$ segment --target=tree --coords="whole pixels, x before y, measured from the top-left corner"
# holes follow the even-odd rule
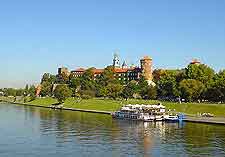
[[[72,92],[72,96],[75,96],[77,91],[80,87],[81,86],[81,82],[80,78],[73,78],[70,80],[69,87],[71,88]]]
[[[215,74],[213,69],[204,64],[189,64],[185,71],[187,79],[194,79],[200,81],[207,87],[212,80],[214,76],[214,74]]]
[[[12,88],[6,88],[4,94],[5,92],[5,96],[14,96],[15,98],[16,94],[16,90]]]
[[[111,83],[107,85],[108,96],[114,99],[118,98],[122,91],[123,87],[120,83]]]
[[[61,85],[57,85],[54,91],[54,95],[57,99],[59,103],[63,103],[67,98],[71,96],[71,91],[68,87],[68,86],[63,84]]]
[[[97,96],[101,96],[106,97],[106,96],[113,97],[114,99],[115,95],[114,97],[115,93],[117,95],[118,93],[116,92],[113,94],[109,92],[113,90],[117,87],[120,88],[120,87],[122,88],[120,83],[122,82],[115,78],[114,66],[113,68],[113,66],[109,66],[105,68],[102,74],[98,77],[97,77],[95,81],[96,93]],[[118,92],[120,93],[123,91]]]
[[[24,94],[26,97],[29,93],[29,85],[27,83],[24,90]]]
[[[49,82],[50,74],[48,73],[44,73],[41,80],[41,83],[45,82]]]
[[[181,92],[182,97],[186,99],[188,101],[193,101],[199,99],[204,89],[204,87],[203,83],[197,80],[191,79],[186,79],[182,80],[179,84],[179,85]]]
[[[41,86],[41,90],[40,95],[43,96],[51,96],[52,94],[52,84],[49,82],[43,81],[45,82],[42,82]]]
[[[31,99],[29,100],[31,101],[35,100],[36,96],[35,94],[36,90],[35,86],[33,85],[31,86],[30,86],[29,90],[29,94]]]
[[[44,73],[44,75],[43,75],[41,80],[41,84],[44,82],[49,82],[50,84],[54,84],[55,83],[57,79],[56,76],[49,73]]]
[[[102,86],[101,84],[97,84],[96,91],[97,89],[96,94],[96,96],[100,97],[104,97],[104,98],[108,95],[108,91],[106,86]]]
[[[172,98],[176,97],[180,95],[178,88],[178,85],[176,79],[176,75],[172,73],[165,73],[160,79],[157,83],[158,96],[160,97],[167,98],[171,99]]]
[[[210,86],[205,93],[205,97],[207,100],[214,101],[218,102],[221,101],[225,102],[225,70],[224,70],[222,71],[221,71],[217,74],[215,76],[212,83],[211,82]]]
[[[113,66],[110,66],[106,67],[100,77],[97,81],[97,83],[103,85],[101,86],[106,86],[110,83],[114,82],[116,80],[114,74],[115,74],[114,72],[114,68]]]
[[[146,88],[146,93],[144,97],[146,99],[150,99],[155,100],[157,97],[157,88],[151,85]]]
[[[138,83],[134,80],[130,81],[123,89],[123,91],[121,95],[123,95],[121,96],[127,100],[128,98],[132,98],[134,94],[138,92]]]

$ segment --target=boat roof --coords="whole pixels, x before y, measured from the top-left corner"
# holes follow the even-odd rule
[[[160,104],[158,105],[152,105],[138,104],[127,104],[129,105],[125,105],[125,107],[136,108],[146,108],[151,109],[149,108],[158,109],[165,109],[166,107]]]

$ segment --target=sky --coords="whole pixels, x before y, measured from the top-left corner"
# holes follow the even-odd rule
[[[40,0],[36,1],[32,0],[1,0],[0,5],[0,88],[7,87],[13,87],[18,88],[23,87],[27,84],[38,84],[44,72],[48,72],[56,75],[58,67],[65,66],[71,70],[81,67],[93,67],[102,68],[112,63],[113,52],[118,51],[120,56],[121,60],[125,60],[130,64],[139,65],[139,59],[146,55],[153,57],[154,68],[164,68],[171,69],[184,68],[193,58],[197,58],[217,71],[225,68],[225,0],[109,0]]]

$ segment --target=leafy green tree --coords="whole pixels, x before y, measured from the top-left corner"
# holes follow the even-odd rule
[[[25,89],[17,89],[16,92],[16,96],[23,96],[24,90]]]
[[[153,100],[157,98],[157,88],[151,85],[148,86],[142,89],[144,90],[141,91],[141,95],[143,99],[152,99]]]
[[[189,64],[187,68],[186,69],[186,75],[187,79],[194,79],[200,81],[207,87],[212,80],[215,74],[214,70],[206,65],[204,64]]]
[[[27,83],[24,90],[24,94],[26,97],[29,93],[29,85]]]
[[[108,87],[106,87],[110,84],[117,83],[115,84],[119,83],[119,81],[115,79],[114,72],[114,68],[113,66],[109,66],[105,68],[102,74],[98,77],[97,77],[95,82],[96,88],[96,95],[102,97],[106,98],[105,97],[110,95],[108,90],[111,85]]]
[[[4,91],[4,96],[16,96],[16,89],[10,88],[4,88],[3,93]]]
[[[81,92],[81,98],[85,99],[89,99],[95,97],[95,91],[91,90],[81,90],[80,94]]]
[[[34,85],[32,85],[31,87],[30,85],[29,91],[30,99],[31,97],[30,101],[32,101],[36,99],[36,94],[35,96],[36,89]]]
[[[61,84],[68,84],[69,82],[69,77],[66,73],[62,72],[58,77],[58,83]]]
[[[86,70],[85,71],[83,75],[82,74],[82,79],[85,80],[89,81],[94,80],[94,71],[93,73],[94,68],[90,68]]]
[[[132,98],[135,93],[138,93],[138,83],[134,80],[131,81],[124,87],[121,95],[123,95],[121,96],[127,100],[128,98]]]
[[[57,79],[56,76],[49,73],[44,73],[44,75],[43,75],[41,80],[41,84],[44,82],[49,82],[51,84],[57,83],[56,82]]]
[[[107,86],[109,84],[115,81],[116,80],[114,74],[115,74],[114,69],[114,67],[110,66],[109,66],[105,68],[102,74],[98,80],[96,81],[103,86]]]
[[[72,78],[70,81],[69,87],[71,88],[72,92],[72,96],[75,96],[77,91],[78,91],[81,85],[81,79],[79,78]]]
[[[50,84],[55,84],[57,80],[57,77],[54,75],[50,74],[50,76],[48,80],[48,82],[52,83]]]
[[[57,99],[59,103],[63,103],[67,98],[71,96],[71,94],[72,94],[70,89],[69,89],[67,85],[61,84],[59,85],[57,85],[54,91],[54,95]]]
[[[82,76],[80,80],[81,88],[81,90],[89,90],[96,91],[96,83],[94,79],[94,77],[93,68],[90,68],[86,70]]]
[[[52,94],[52,84],[49,82],[45,82],[47,81],[43,82],[42,81],[41,87],[41,91],[40,95],[43,96],[51,96]]]
[[[96,94],[98,97],[102,97],[106,98],[108,94],[108,91],[106,86],[102,86],[101,84],[97,84],[96,91],[97,89]]]
[[[185,79],[181,81],[179,85],[181,92],[182,97],[186,99],[188,101],[194,101],[200,98],[201,95],[204,89],[204,84],[201,82],[197,80],[193,79]]]
[[[221,71],[217,74],[215,76],[213,81],[210,86],[205,93],[205,99],[212,101],[218,102],[221,101],[225,102],[225,70],[224,70],[222,71]]]
[[[119,97],[123,89],[123,86],[119,83],[111,83],[107,85],[108,95],[110,97],[114,99],[115,99]]]
[[[165,73],[160,79],[157,83],[158,96],[161,97],[167,97],[172,98],[176,97],[180,95],[178,88],[178,84],[176,80],[176,75],[175,75],[172,73]]]
[[[44,73],[41,80],[41,83],[45,82],[49,82],[50,74],[51,73]]]

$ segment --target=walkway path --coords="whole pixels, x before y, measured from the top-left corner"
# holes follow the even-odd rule
[[[187,117],[183,120],[186,121],[190,122],[203,123],[207,123],[220,124],[224,124],[225,126],[225,118],[223,117],[200,117],[186,116]]]
[[[195,116],[187,115],[184,120],[185,121],[190,122],[203,123],[220,124],[225,125],[225,117],[199,117]],[[74,111],[87,112],[93,113],[108,114],[110,115],[112,112],[108,111],[89,110],[85,109],[67,108],[64,107],[60,108],[55,108],[51,106],[34,105],[32,104],[19,103],[7,102],[10,103],[20,105],[31,106],[47,108],[59,109],[66,110]]]

